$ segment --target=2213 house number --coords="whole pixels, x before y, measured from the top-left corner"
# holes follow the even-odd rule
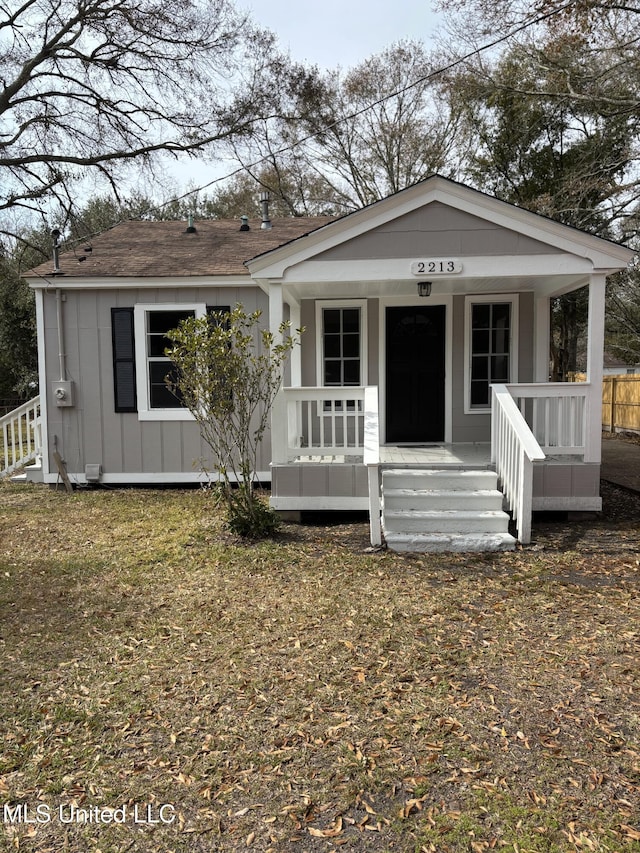
[[[411,263],[411,271],[413,275],[430,275],[460,273],[462,270],[462,263],[459,259],[441,258],[434,258],[432,259],[416,260]]]

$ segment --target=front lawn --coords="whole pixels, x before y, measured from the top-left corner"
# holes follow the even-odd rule
[[[536,524],[531,548],[506,554],[409,556],[369,551],[366,523],[286,525],[276,540],[246,546],[225,537],[205,491],[100,490],[65,495],[36,485],[0,487],[0,726],[3,744],[0,760],[1,845],[10,850],[112,853],[163,851],[438,851],[640,851],[640,499],[609,486],[605,492],[605,514],[596,521]]]

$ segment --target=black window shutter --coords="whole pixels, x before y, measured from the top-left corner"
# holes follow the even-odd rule
[[[114,392],[115,412],[137,412],[135,357],[134,324],[134,308],[111,308],[112,323]]]

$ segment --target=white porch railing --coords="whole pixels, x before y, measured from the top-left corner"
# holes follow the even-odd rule
[[[365,430],[365,387],[297,387],[281,389],[274,402],[272,423],[277,424],[278,428],[272,436],[272,460],[274,464],[282,464],[301,459],[309,460],[320,457],[350,457],[363,458]]]
[[[591,393],[591,385],[587,383],[539,383],[534,384],[512,384],[504,386],[513,398],[543,451],[549,455],[584,455],[587,441],[586,432],[587,417],[586,412]]]
[[[517,527],[518,537],[521,543],[526,544],[530,543],[531,533],[533,482],[533,463],[544,459],[545,455],[511,394],[510,388],[504,385],[492,385],[491,460],[495,466],[501,487]]]
[[[378,388],[372,387],[298,387],[281,389],[274,404],[272,423],[272,464],[284,464],[295,461],[317,461],[329,458],[334,461],[356,460],[367,465],[369,498],[370,538],[372,545],[380,545],[382,540],[381,525],[381,503],[379,477],[380,452],[379,439]]]
[[[40,420],[40,397],[38,396],[0,418],[0,478],[9,475],[17,469],[36,459],[41,449]]]

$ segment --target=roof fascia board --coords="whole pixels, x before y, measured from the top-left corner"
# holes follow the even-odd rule
[[[247,262],[247,266],[252,275],[267,278],[281,278],[288,267],[301,263],[318,254],[357,237],[434,201],[438,201],[497,225],[530,237],[567,253],[589,259],[596,269],[617,269],[629,263],[635,253],[626,247],[581,231],[492,197],[438,175],[318,229],[310,234]]]
[[[190,288],[219,287],[256,287],[257,283],[247,274],[228,276],[212,276],[148,277],[139,276],[135,277],[83,277],[59,275],[41,276],[26,276],[25,279],[31,288],[48,290],[59,289],[69,290],[136,289]]]

